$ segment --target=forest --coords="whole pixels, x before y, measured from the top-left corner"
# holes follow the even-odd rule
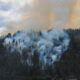
[[[30,51],[31,50],[33,46],[30,47],[29,50],[25,51],[25,50],[22,51],[22,55],[24,56],[21,56],[19,52],[15,50],[16,51],[10,52],[10,48],[7,49],[8,45],[6,48],[3,44],[4,41],[6,37],[11,37],[11,36],[10,32],[8,35],[1,37],[0,38],[0,80],[72,80],[70,79],[80,80],[80,30],[78,29],[74,30],[70,29],[66,30],[65,30],[69,36],[70,40],[70,44],[69,45],[68,50],[63,53],[59,61],[55,62],[54,64],[49,66],[47,64],[45,68],[46,69],[41,69],[41,65],[39,63],[39,55],[37,55],[37,51],[35,49],[33,56],[32,58],[31,56],[31,59],[33,63],[32,67],[31,65],[30,67],[29,65],[25,63],[25,61],[22,62],[21,59],[24,58],[24,61],[26,59],[28,55],[27,56],[28,51]],[[15,33],[14,35],[16,35]]]

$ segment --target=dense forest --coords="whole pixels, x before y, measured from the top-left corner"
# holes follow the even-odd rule
[[[69,34],[70,40],[70,44],[68,50],[64,52],[60,60],[59,61],[54,63],[54,68],[53,65],[49,66],[46,66],[45,69],[41,69],[40,67],[41,67],[39,64],[39,54],[38,56],[36,51],[35,49],[35,54],[33,55],[32,60],[34,65],[32,66],[28,66],[28,64],[25,64],[25,62],[22,63],[21,60],[21,54],[20,56],[19,52],[16,51],[11,53],[9,49],[7,50],[5,46],[3,46],[3,43],[6,37],[10,37],[11,35],[10,33],[7,35],[0,38],[0,80],[70,80],[71,78],[75,78],[75,80],[80,80],[80,30],[74,30],[70,29],[68,30],[64,30]],[[22,51],[24,60],[27,58],[27,52],[24,50]],[[16,35],[15,33],[14,35]]]

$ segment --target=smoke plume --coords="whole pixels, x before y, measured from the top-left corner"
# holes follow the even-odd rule
[[[30,66],[34,65],[33,64],[33,61],[31,59],[35,54],[35,50],[36,52],[39,57],[39,64],[42,64],[42,70],[46,65],[50,65],[49,66],[53,64],[54,62],[59,61],[62,55],[68,48],[70,40],[68,35],[65,31],[61,30],[57,30],[53,29],[48,31],[44,30],[43,30],[39,32],[33,32],[35,31],[28,32],[20,31],[22,32],[17,32],[12,36],[8,36],[4,39],[4,43],[3,44],[6,48],[7,50],[11,52],[11,53],[16,51],[17,52],[22,56],[23,56],[25,50],[26,57],[25,55],[26,59],[24,60],[22,57],[21,60],[23,62],[24,62]]]

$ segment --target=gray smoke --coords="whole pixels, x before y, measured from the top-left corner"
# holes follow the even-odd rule
[[[42,64],[42,69],[45,68],[46,65],[52,65],[54,62],[59,61],[62,55],[68,48],[70,40],[68,34],[63,30],[57,30],[53,29],[48,31],[45,30],[38,32],[31,31],[27,32],[23,31],[15,33],[13,36],[7,37],[5,39],[3,44],[7,49],[8,50],[12,53],[13,52],[17,51],[21,56],[23,55],[23,51],[25,50],[27,55],[29,56],[25,59],[25,63],[29,65],[30,66],[34,65],[33,64],[31,60],[31,58],[35,53],[35,49],[36,51],[39,56],[39,63]],[[24,59],[21,59],[22,62],[24,62]]]

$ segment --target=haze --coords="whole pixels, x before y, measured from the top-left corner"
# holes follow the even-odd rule
[[[76,28],[80,29],[80,0],[22,0],[24,1],[20,0],[0,0],[0,35],[6,34],[10,32],[11,33],[13,33],[19,30],[36,30],[36,31],[45,29],[47,30],[51,28],[62,29],[67,28],[65,29],[71,28],[75,29]]]

